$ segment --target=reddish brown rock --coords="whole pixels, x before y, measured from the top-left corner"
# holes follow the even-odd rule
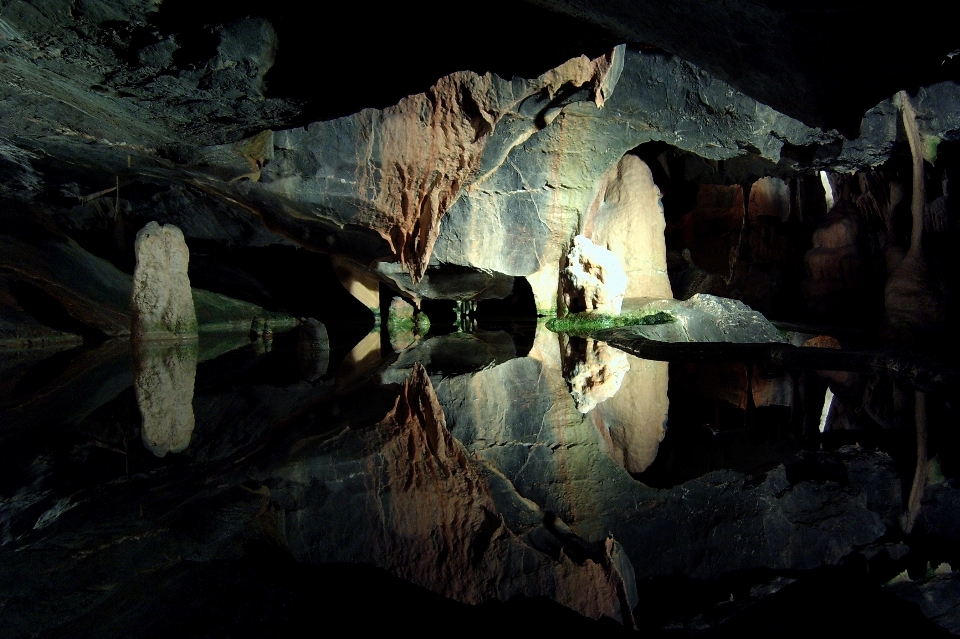
[[[372,559],[394,574],[439,593],[466,603],[478,603],[495,598],[506,599],[517,595],[548,596],[588,617],[609,616],[632,624],[632,611],[620,603],[626,587],[614,564],[612,539],[608,542],[603,557],[575,562],[562,551],[554,559],[528,545],[505,526],[479,464],[467,456],[465,448],[450,434],[426,370],[418,363],[391,411],[368,437],[371,449],[379,449],[366,470],[370,494],[377,496],[377,508],[368,514],[376,521]]]
[[[423,277],[439,232],[441,219],[465,186],[474,180],[481,181],[486,176],[478,175],[486,141],[504,112],[523,99],[540,92],[551,96],[562,86],[591,87],[597,106],[602,106],[606,98],[604,91],[607,75],[614,63],[612,52],[592,60],[584,56],[573,59],[527,83],[524,94],[504,103],[497,80],[492,74],[480,75],[465,71],[442,77],[427,92],[410,96],[381,112],[364,112],[377,119],[370,122],[369,153],[374,154],[374,129],[377,137],[378,170],[374,170],[373,157],[358,164],[360,173],[356,176],[356,191],[363,197],[370,193],[375,194],[361,224],[368,225],[387,241],[395,257],[408,268],[415,281]]]

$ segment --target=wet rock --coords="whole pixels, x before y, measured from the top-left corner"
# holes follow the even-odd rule
[[[702,293],[722,297],[731,297],[729,287],[725,279],[721,276],[707,271],[694,263],[690,249],[685,248],[681,254],[682,265],[678,260],[678,266],[675,270],[674,280],[675,298],[681,300],[686,300],[695,295]]]
[[[628,283],[628,278],[614,253],[593,243],[590,239],[578,234],[573,241],[573,245],[567,257],[567,266],[561,274],[561,283],[564,305],[569,312],[593,312],[619,315]]]
[[[134,341],[134,384],[138,406],[142,417],[141,436],[144,444],[156,457],[162,457],[171,452],[178,453],[186,449],[190,443],[195,424],[193,405],[194,389],[197,367],[198,349],[197,342],[161,343]]]
[[[138,231],[135,248],[137,259],[133,279],[132,310],[132,330],[134,339],[164,339],[197,336],[198,324],[188,275],[189,252],[180,229],[171,225],[161,226],[154,221]]]
[[[686,301],[660,300],[647,303],[639,307],[641,312],[655,312],[662,311],[670,314],[676,320],[661,324],[631,326],[607,331],[612,335],[635,335],[654,340],[670,342],[722,342],[745,343],[786,343],[784,336],[762,315],[739,301],[699,293]]]
[[[0,348],[21,348],[45,346],[49,347],[58,344],[68,345],[82,342],[82,338],[78,335],[45,326],[26,310],[23,303],[18,300],[17,289],[21,289],[22,284],[0,277]]]
[[[733,257],[740,240],[740,233],[746,213],[742,186],[737,185],[698,184],[696,202],[692,210],[667,226],[666,237],[669,244],[681,251],[688,249],[692,260],[707,273],[725,277],[730,277]],[[693,291],[683,297],[677,290],[677,299],[685,299],[699,291]]]
[[[870,252],[871,238],[859,213],[844,204],[833,209],[824,224],[813,233],[813,247],[802,257],[808,274],[802,285],[811,317],[822,321],[842,322],[875,320],[878,286],[882,273],[883,265],[877,261],[877,255]]]
[[[390,301],[389,312],[389,321],[402,322],[406,321],[412,323],[415,311],[414,307],[411,304],[399,297],[395,297]]]
[[[82,249],[77,243],[32,217],[18,216],[10,212],[3,215],[3,225],[0,229],[0,263],[7,272],[12,273],[12,280],[26,283],[56,300],[67,314],[76,321],[109,336],[127,335],[130,331],[130,277],[122,273],[107,262]]]
[[[899,597],[916,604],[927,618],[955,635],[960,633],[960,574],[952,570],[949,564],[942,564],[919,580],[912,580],[907,576],[906,571],[886,584],[885,588]]]
[[[424,299],[442,299],[477,302],[487,299],[504,299],[513,292],[514,280],[512,276],[466,266],[447,264],[430,265],[420,280],[415,280],[399,263],[378,261],[371,268],[375,275],[388,282],[394,287],[418,303]]]
[[[798,266],[804,252],[809,246],[809,231],[791,217],[791,188],[781,178],[765,177],[750,184],[746,213],[736,246],[731,254],[730,287],[736,298],[763,313],[777,313],[783,316],[802,312],[802,306],[799,302],[801,291],[799,287],[804,273]]]

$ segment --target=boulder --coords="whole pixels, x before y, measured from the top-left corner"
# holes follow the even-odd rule
[[[669,300],[660,300],[649,302],[641,307],[638,312],[643,313],[666,312],[675,320],[660,324],[628,326],[609,330],[604,332],[626,337],[631,335],[653,340],[669,342],[725,342],[749,344],[754,343],[788,343],[783,334],[761,314],[739,301],[705,294],[698,294],[685,301]]]

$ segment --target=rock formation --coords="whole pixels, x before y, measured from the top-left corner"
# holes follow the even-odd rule
[[[585,214],[583,234],[593,240],[594,244],[604,247],[616,256],[627,278],[627,283],[624,298],[628,307],[635,307],[641,298],[668,298],[673,297],[667,273],[664,233],[665,227],[659,189],[654,182],[652,174],[646,164],[636,156],[627,154],[601,178],[599,192]]]
[[[616,395],[619,391],[625,375],[631,368],[626,354],[588,337],[582,350],[574,349],[570,339],[565,339],[564,362],[565,377],[578,409],[581,413],[589,413],[599,404]]]
[[[135,340],[171,339],[197,337],[198,327],[192,293],[187,273],[189,253],[181,231],[173,225],[162,226],[152,222],[138,232],[135,250],[137,261],[133,276],[132,313],[132,333]]]
[[[614,559],[615,545],[612,539],[599,556],[575,561],[562,551],[554,558],[537,549],[543,542],[536,536],[553,537],[545,528],[518,535],[507,527],[482,468],[450,433],[426,371],[417,364],[391,410],[376,427],[359,438],[363,458],[349,462],[338,454],[326,464],[303,467],[292,463],[282,475],[301,482],[308,481],[315,492],[321,486],[339,484],[335,492],[326,489],[327,499],[306,503],[287,521],[285,535],[294,555],[305,562],[354,561],[372,562],[414,583],[462,602],[477,603],[493,598],[546,595],[589,617],[607,616],[632,623],[632,606],[624,606],[633,576],[622,576]],[[361,476],[345,481],[336,472],[340,464],[358,468]],[[563,547],[562,539],[555,539],[559,549]]]
[[[577,235],[567,256],[567,265],[560,276],[564,307],[569,312],[592,312],[619,315],[628,283],[628,278],[614,253],[593,243],[588,237]]]

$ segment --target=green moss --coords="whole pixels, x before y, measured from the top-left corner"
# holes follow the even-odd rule
[[[200,333],[227,332],[249,332],[256,321],[260,331],[269,328],[272,332],[279,333],[296,328],[299,324],[298,319],[282,313],[267,311],[253,304],[211,292],[193,288],[193,296]]]
[[[552,318],[546,322],[546,327],[555,332],[576,335],[587,335],[602,330],[627,326],[664,324],[675,321],[674,317],[665,311],[645,312],[641,311],[616,315],[593,313],[580,313],[570,314],[561,318]]]

